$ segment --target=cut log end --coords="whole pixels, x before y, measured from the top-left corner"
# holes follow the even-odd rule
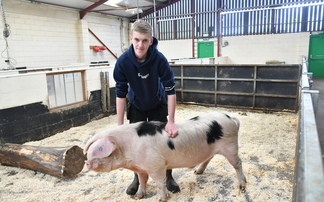
[[[64,163],[62,167],[62,177],[67,178],[73,177],[74,176],[80,172],[81,172],[84,166],[85,156],[83,153],[83,151],[80,147],[76,146],[74,146],[67,150],[63,156],[64,160]]]

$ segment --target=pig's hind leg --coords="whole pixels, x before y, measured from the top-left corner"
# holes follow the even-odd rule
[[[202,174],[213,157],[207,160],[201,164],[199,165],[198,170],[197,168],[194,172],[194,174],[198,174],[196,175],[201,174]]]
[[[146,194],[146,186],[148,179],[148,174],[146,173],[136,173],[138,174],[139,182],[140,183],[139,188],[135,196],[136,199],[140,199],[144,197]]]
[[[246,186],[246,178],[243,172],[242,166],[242,162],[239,156],[238,155],[238,150],[237,146],[231,146],[229,145],[225,147],[220,154],[224,156],[234,168],[237,174],[237,175],[239,182],[239,189],[243,191],[245,190]]]

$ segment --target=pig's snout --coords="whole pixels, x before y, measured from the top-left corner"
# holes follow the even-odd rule
[[[94,162],[96,161],[90,160],[86,160],[85,163],[88,169],[90,170],[94,169],[98,167],[98,163]]]

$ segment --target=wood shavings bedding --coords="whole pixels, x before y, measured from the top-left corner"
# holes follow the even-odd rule
[[[283,202],[292,200],[293,185],[298,115],[293,113],[276,113],[266,114],[259,112],[251,112],[220,108],[185,105],[177,105],[176,120],[181,121],[212,111],[219,111],[239,118],[241,122],[239,134],[239,154],[242,160],[243,170],[248,181],[245,193],[241,193],[238,188],[238,183],[235,171],[223,156],[217,155],[212,159],[204,173],[200,175],[193,174],[193,170],[187,168],[173,169],[173,176],[181,188],[181,193],[170,193],[170,201],[209,202],[215,201],[238,202]],[[131,201],[158,201],[160,197],[155,183],[150,177],[147,187],[147,194],[142,200],[136,200],[126,194],[126,189],[133,179],[133,172],[125,169],[120,169],[107,173],[97,173],[84,168],[77,176],[67,179],[56,177],[36,171],[8,166],[0,165],[0,201],[5,202],[13,201],[36,202],[60,201],[65,202],[88,201],[111,201],[116,202]],[[83,148],[88,139],[96,133],[108,128],[117,126],[116,121],[116,116],[112,115],[89,123],[83,126],[75,127],[40,141],[26,143],[26,145],[53,147],[61,147],[73,145],[77,145]]]

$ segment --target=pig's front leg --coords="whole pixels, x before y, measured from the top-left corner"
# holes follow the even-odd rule
[[[138,175],[140,186],[139,184],[139,189],[136,194],[135,197],[136,199],[140,199],[144,197],[146,194],[146,186],[148,179],[148,174],[146,173],[137,173]]]
[[[160,191],[160,200],[158,201],[165,202],[166,202],[168,198],[168,191],[166,187],[166,169],[162,169],[152,172],[149,173],[149,176],[154,180],[158,187]]]
[[[208,164],[211,160],[213,157],[209,159],[201,164],[200,165],[197,170],[194,171],[194,174],[198,174],[196,175],[201,174],[202,174],[206,168]]]

